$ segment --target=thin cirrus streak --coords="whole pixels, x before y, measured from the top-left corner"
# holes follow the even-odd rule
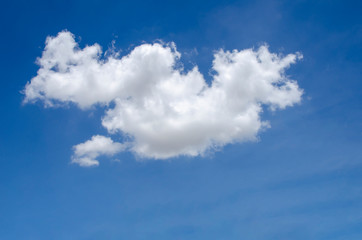
[[[83,110],[95,105],[101,105],[107,108],[102,124],[110,134],[122,133],[130,136],[126,143],[115,143],[109,137],[96,136],[84,143],[93,146],[79,156],[76,150],[82,144],[76,145],[72,161],[83,166],[99,165],[97,157],[103,154],[112,155],[125,150],[131,151],[141,157],[149,159],[166,159],[182,155],[189,156],[203,155],[206,151],[218,148],[230,143],[256,140],[259,130],[269,126],[268,122],[260,119],[263,106],[268,106],[272,111],[290,106],[300,102],[303,91],[294,80],[289,79],[285,74],[286,69],[302,57],[299,53],[282,56],[270,52],[265,45],[256,50],[252,49],[226,51],[220,50],[215,53],[212,68],[215,73],[211,85],[208,85],[196,66],[187,72],[175,67],[181,56],[174,43],[164,44],[143,44],[134,48],[128,55],[121,57],[115,55],[106,57],[102,55],[101,47],[97,44],[80,49],[71,32],[63,30],[55,37],[48,37],[42,56],[37,62],[40,67],[36,75],[24,88],[25,102],[43,101],[46,107],[54,107],[71,101]],[[113,149],[110,153],[104,149]],[[113,101],[112,107],[108,106]]]

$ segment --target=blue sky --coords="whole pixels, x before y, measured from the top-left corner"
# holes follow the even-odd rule
[[[163,1],[15,1],[4,2],[0,12],[2,37],[0,41],[2,71],[0,134],[0,239],[244,239],[248,240],[287,239],[362,239],[362,94],[361,72],[362,66],[362,27],[361,4],[357,1],[255,1]],[[42,102],[23,104],[25,84],[37,75],[39,67],[34,61],[43,54],[46,36],[55,36],[64,29],[73,33],[80,48],[97,43],[105,50],[114,45],[122,57],[141,44],[159,41],[175,43],[186,72],[196,65],[208,84],[212,81],[211,67],[215,52],[220,49],[229,50],[257,49],[267,43],[270,52],[284,55],[300,52],[304,57],[286,70],[286,77],[295,80],[304,92],[300,102],[281,110],[272,111],[265,106],[260,119],[269,121],[271,127],[257,133],[258,141],[228,144],[213,153],[195,157],[179,156],[164,160],[143,159],[126,150],[111,157],[99,156],[99,167],[84,168],[72,163],[73,147],[88,140],[95,135],[111,136],[113,140],[122,141],[122,136],[109,133],[101,122],[108,107],[96,106],[82,111],[75,104],[45,108]]]

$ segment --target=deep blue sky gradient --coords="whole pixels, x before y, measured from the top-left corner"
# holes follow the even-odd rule
[[[329,240],[362,240],[362,1],[105,1],[39,1],[3,1],[0,10],[0,50],[1,54],[0,123],[0,239],[54,239],[58,240],[81,239],[183,239],[304,240],[308,239]],[[74,33],[82,46],[98,43],[106,50],[114,39],[116,48],[126,54],[136,45],[157,40],[174,41],[182,54],[182,60],[187,70],[196,64],[210,82],[211,78],[209,71],[214,51],[221,48],[228,50],[256,47],[267,42],[272,52],[287,53],[300,51],[305,57],[286,72],[292,79],[296,79],[305,92],[301,105],[273,113],[265,109],[262,118],[271,122],[271,128],[261,133],[259,142],[230,145],[205,158],[179,158],[168,161],[138,161],[129,153],[122,153],[116,156],[121,162],[115,162],[103,157],[98,168],[84,168],[70,164],[72,146],[88,139],[95,134],[107,134],[100,124],[104,109],[96,108],[91,111],[82,111],[74,107],[45,109],[41,103],[22,105],[23,96],[21,92],[27,81],[34,77],[38,68],[35,62],[43,50],[45,38],[66,29]]]

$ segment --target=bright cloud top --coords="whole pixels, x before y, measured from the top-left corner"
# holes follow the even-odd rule
[[[210,87],[196,66],[188,72],[176,67],[181,55],[173,44],[143,44],[134,48],[127,56],[102,56],[101,47],[96,44],[80,49],[71,32],[63,31],[55,37],[48,37],[42,57],[38,59],[39,69],[37,75],[25,87],[25,102],[42,101],[49,107],[71,102],[83,109],[99,104],[108,108],[102,120],[102,125],[112,134],[120,133],[127,137],[127,149],[144,158],[165,159],[181,155],[192,156],[202,155],[207,150],[218,148],[230,143],[255,140],[259,131],[269,124],[259,118],[263,106],[269,106],[272,110],[283,109],[301,101],[302,92],[296,81],[289,79],[285,74],[285,70],[298,59],[302,57],[299,53],[282,56],[270,53],[267,47],[263,46],[256,50],[251,49],[227,51],[220,50],[214,54],[212,69],[215,73]],[[75,157],[73,161],[85,166],[94,164],[99,154],[109,154],[108,150],[102,151],[100,148],[117,145],[120,152],[120,147],[110,139],[103,137],[110,144],[98,145],[91,154],[84,154],[85,160],[80,160],[79,148],[82,144],[75,146]],[[102,136],[96,136],[84,144],[94,147],[92,143]],[[108,106],[113,101],[112,107]]]

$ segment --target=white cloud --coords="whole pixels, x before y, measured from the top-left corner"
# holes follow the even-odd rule
[[[251,49],[227,51],[221,50],[215,53],[212,67],[215,72],[211,86],[207,85],[203,76],[196,67],[187,72],[175,66],[181,56],[173,44],[144,44],[135,48],[127,55],[121,58],[117,56],[102,57],[101,47],[97,44],[80,49],[71,32],[63,31],[55,37],[48,37],[42,57],[37,60],[40,68],[37,74],[25,88],[25,102],[42,101],[48,106],[71,102],[83,109],[99,104],[107,106],[107,111],[102,120],[103,126],[112,134],[123,133],[130,137],[128,144],[129,150],[145,158],[163,159],[183,155],[194,156],[201,155],[207,150],[221,147],[226,144],[256,139],[258,131],[269,124],[259,118],[264,106],[269,106],[270,110],[283,109],[301,101],[302,90],[298,86],[297,82],[290,79],[283,72],[301,56],[299,53],[282,56],[271,53],[265,45],[256,50]],[[109,102],[115,102],[114,107],[109,107]],[[93,157],[84,161],[92,163]]]
[[[114,142],[109,138],[99,135],[95,135],[89,140],[83,143],[81,143],[73,147],[74,149],[74,154],[72,158],[72,162],[84,167],[95,166],[99,165],[99,161],[95,159],[101,155],[106,155],[111,156],[124,150],[125,146],[120,143]]]

